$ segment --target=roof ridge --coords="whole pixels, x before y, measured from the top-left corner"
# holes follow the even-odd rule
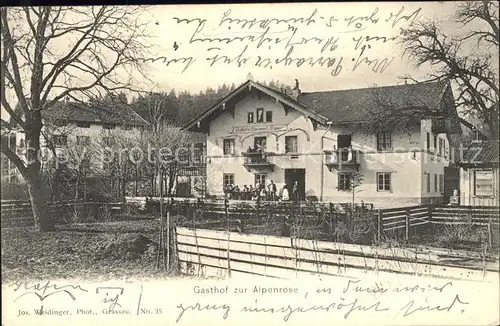
[[[303,91],[302,90],[301,95],[309,94],[326,93],[336,92],[349,91],[366,90],[371,89],[371,90],[375,89],[390,88],[408,86],[415,86],[425,84],[431,84],[435,83],[437,84],[445,81],[425,81],[423,82],[411,84],[396,84],[380,86],[371,86],[355,88],[341,89],[332,90],[316,91],[306,92],[308,91]]]

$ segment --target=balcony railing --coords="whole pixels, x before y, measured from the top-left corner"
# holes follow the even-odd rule
[[[326,153],[325,165],[331,169],[333,168],[341,170],[346,169],[359,168],[359,156],[360,152],[349,148],[339,149],[331,151],[327,150],[323,151]]]
[[[269,158],[273,153],[266,152],[260,151],[249,151],[241,153],[244,157],[244,163],[243,165],[247,167],[257,168],[262,167],[273,167],[274,165],[269,159]]]

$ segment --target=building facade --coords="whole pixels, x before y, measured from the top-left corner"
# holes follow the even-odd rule
[[[298,183],[300,198],[324,201],[341,202],[351,202],[354,190],[355,200],[382,206],[442,202],[444,187],[444,168],[448,165],[450,152],[449,134],[457,131],[450,119],[423,118],[399,131],[392,130],[389,125],[385,132],[369,132],[367,114],[358,102],[365,100],[369,106],[370,89],[308,93],[300,92],[298,81],[293,94],[286,94],[252,81],[247,81],[215,105],[187,124],[183,129],[207,133],[207,193],[221,197],[227,184],[237,185],[241,188],[245,185],[267,184],[272,180],[279,189],[286,185],[290,192],[294,184]],[[454,108],[448,104],[451,91],[448,83],[430,83],[422,85],[408,85],[380,88],[391,96],[408,87],[419,92],[412,97],[423,96],[435,105],[440,110],[453,113]],[[350,182],[354,174],[362,175],[362,183],[353,190]]]
[[[476,140],[472,142],[465,152],[459,164],[460,168],[460,204],[468,206],[499,206],[500,183],[499,164],[499,141]]]
[[[62,162],[71,161],[65,155],[73,154],[75,160],[82,156],[84,148],[91,149],[101,148],[106,145],[110,145],[117,136],[123,135],[134,137],[140,134],[144,129],[148,127],[148,123],[127,105],[101,107],[79,103],[67,102],[60,102],[53,107],[42,112],[43,126],[40,139],[42,165],[56,154]],[[9,146],[14,152],[18,153],[21,159],[26,162],[25,154],[26,146],[25,135],[21,128],[13,128],[9,133]],[[2,153],[2,172],[7,172],[6,178],[1,178],[3,182],[12,183],[23,182],[22,176],[15,166]]]

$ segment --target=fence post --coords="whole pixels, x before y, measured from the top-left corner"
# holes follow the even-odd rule
[[[257,218],[260,218],[260,196],[258,196],[256,202],[256,212]]]
[[[492,248],[492,233],[491,222],[488,222],[487,226],[488,236],[488,242],[489,248]]]
[[[405,220],[405,240],[407,241],[409,240],[409,236],[410,220],[410,213],[409,209],[406,209]]]
[[[377,239],[380,244],[382,233],[382,214],[381,209],[378,209],[377,216]]]
[[[224,198],[224,212],[227,223],[227,230],[229,233],[230,229],[229,221],[228,210],[228,199],[226,198]]]
[[[290,237],[291,234],[289,226],[287,223],[287,216],[284,214],[282,217],[282,236],[286,237]]]
[[[332,241],[333,239],[333,234],[335,230],[334,224],[333,211],[333,203],[330,202],[329,205],[329,218],[330,234],[332,237]]]

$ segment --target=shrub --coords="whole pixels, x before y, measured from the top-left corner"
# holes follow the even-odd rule
[[[456,223],[445,224],[438,236],[438,243],[443,246],[446,247],[456,248],[461,246],[464,242],[470,242],[471,234],[475,230],[474,225],[472,222],[472,215],[462,216],[456,216]]]

